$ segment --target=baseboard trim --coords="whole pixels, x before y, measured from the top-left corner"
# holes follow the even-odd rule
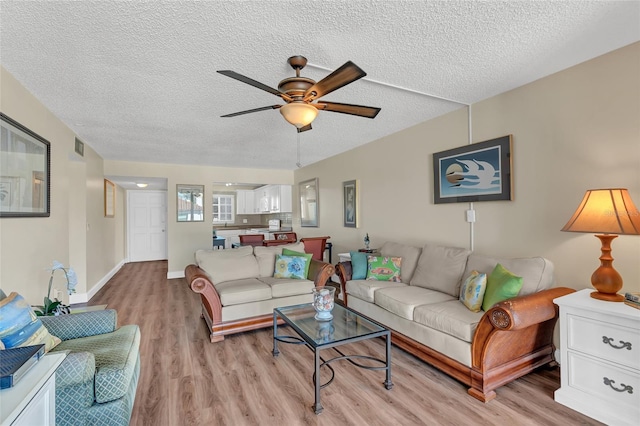
[[[125,260],[122,260],[97,283],[86,293],[76,293],[69,296],[69,304],[87,303],[91,299],[122,267],[126,263]]]
[[[182,271],[168,271],[167,275],[167,279],[173,279],[180,278],[184,278],[185,276],[184,270]]]

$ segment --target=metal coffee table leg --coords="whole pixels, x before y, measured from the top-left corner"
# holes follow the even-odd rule
[[[324,410],[320,402],[320,390],[321,386],[320,379],[320,355],[318,350],[314,348],[314,357],[315,359],[314,364],[315,378],[314,376],[315,402],[313,407],[316,415],[321,413]]]

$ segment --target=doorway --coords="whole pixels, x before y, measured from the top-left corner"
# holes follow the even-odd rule
[[[161,260],[166,260],[168,255],[167,242],[167,191],[153,191],[129,190],[127,194],[128,217],[127,224],[127,235],[128,257],[130,262]]]

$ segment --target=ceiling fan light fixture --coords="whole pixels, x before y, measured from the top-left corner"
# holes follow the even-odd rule
[[[310,124],[316,118],[318,111],[315,107],[304,102],[299,101],[289,103],[279,108],[280,112],[286,121],[298,128],[301,128]]]

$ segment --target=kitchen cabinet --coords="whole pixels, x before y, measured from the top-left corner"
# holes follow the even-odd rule
[[[255,207],[255,196],[253,190],[236,190],[236,201],[237,205],[236,214],[253,214],[257,213]]]
[[[259,213],[273,213],[292,212],[292,192],[291,185],[267,185],[265,186],[254,190],[255,198],[257,201]]]

